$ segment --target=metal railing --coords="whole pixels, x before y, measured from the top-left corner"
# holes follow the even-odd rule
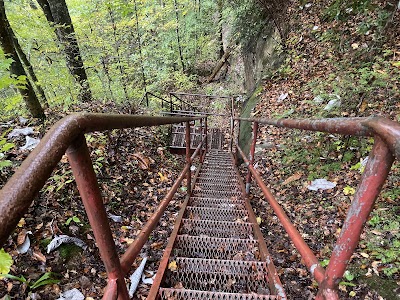
[[[358,244],[364,225],[385,182],[395,158],[400,159],[400,124],[382,117],[371,117],[367,118],[345,118],[314,120],[276,119],[262,119],[232,118],[233,127],[237,121],[240,133],[240,122],[253,122],[253,130],[249,158],[245,154],[238,144],[239,133],[234,143],[237,160],[238,154],[242,157],[248,169],[246,180],[246,192],[249,193],[252,176],[260,188],[279,220],[302,257],[308,269],[319,285],[319,290],[316,299],[320,300],[325,299],[329,300],[338,299],[338,284],[343,275],[352,255]],[[254,157],[259,123],[273,126],[347,135],[374,137],[375,141],[353,200],[349,209],[339,237],[335,245],[326,270],[320,265],[316,256],[306,243],[281,206],[263,181],[261,176],[254,166]]]
[[[64,153],[66,153],[91,226],[98,246],[101,258],[104,263],[108,278],[108,282],[103,299],[129,299],[128,293],[124,278],[130,270],[132,264],[166,209],[169,203],[185,178],[187,179],[187,193],[191,195],[191,164],[199,154],[201,162],[207,150],[207,134],[205,134],[194,153],[190,156],[190,123],[199,119],[207,131],[207,117],[157,117],[126,115],[92,114],[75,114],[64,118],[52,127],[39,144],[22,164],[0,192],[0,248],[27,211],[32,202],[44,185]],[[171,188],[135,239],[120,259],[118,255],[112,235],[103,201],[88,149],[84,134],[89,132],[148,126],[156,126],[186,122],[186,164]]]
[[[162,109],[167,108],[169,108],[170,112],[171,113],[175,111],[186,109],[189,109],[193,111],[199,111],[196,107],[177,96],[178,94],[173,92],[169,93],[169,98],[165,98],[161,96],[155,95],[154,93],[150,92],[145,92],[140,102],[139,101],[139,105],[143,105],[145,102],[147,107],[149,107],[150,103],[150,99],[155,99],[155,100],[160,102],[161,106]]]

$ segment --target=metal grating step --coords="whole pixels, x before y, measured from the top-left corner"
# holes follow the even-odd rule
[[[221,191],[201,190],[195,190],[192,192],[192,196],[196,197],[213,198],[229,198],[235,196],[240,197],[242,196],[242,192],[238,189],[234,189],[236,190],[228,191]]]
[[[177,236],[176,242],[174,246],[174,257],[187,257],[196,258],[215,259],[236,260],[251,261],[256,261],[260,259],[259,254],[258,242],[256,240],[246,239],[216,238],[210,237],[188,236]]]
[[[270,292],[268,286],[268,271],[266,262],[223,260],[208,259],[188,258],[176,257],[175,259],[171,258],[171,260],[176,262],[177,269],[173,271],[168,270],[165,282],[168,286],[182,285],[184,289],[203,290],[233,293],[255,293],[269,296]]]
[[[198,177],[198,180],[203,180],[216,182],[221,181],[229,181],[238,182],[237,180],[236,173],[229,172],[231,173],[229,174],[223,173],[219,173],[219,175],[214,174],[216,173],[201,171]]]
[[[233,171],[228,170],[223,172],[219,171],[208,170],[206,171],[200,171],[199,176],[200,178],[204,178],[204,177],[208,179],[216,178],[218,179],[231,180],[234,178],[236,178],[237,173]]]
[[[223,178],[219,178],[203,177],[199,177],[197,180],[197,184],[204,185],[210,184],[219,185],[234,185],[235,187],[239,185],[239,181],[235,179]]]
[[[214,190],[221,191],[230,191],[236,189],[237,189],[237,184],[231,183],[232,184],[226,183],[217,183],[205,182],[199,181],[195,186],[194,190],[205,190],[216,191]]]
[[[229,221],[232,222],[246,222],[248,219],[248,214],[246,210],[228,209],[220,209],[201,207],[191,207],[187,206],[184,217],[188,219],[201,220]]]
[[[244,200],[236,200],[227,198],[223,199],[209,198],[205,198],[191,197],[189,201],[189,205],[192,206],[203,207],[222,208],[229,209],[227,208],[243,209],[245,208],[245,204]]]
[[[253,227],[251,223],[229,222],[206,220],[199,220],[183,219],[183,221],[179,231],[179,234],[183,235],[184,234],[195,236],[195,235],[200,236],[218,237],[225,238],[248,239],[252,239],[254,235],[253,232]]]
[[[174,289],[160,288],[160,296],[162,300],[190,300],[194,299],[203,300],[272,300],[281,299],[276,296],[268,295],[246,294],[239,294],[241,293],[232,294],[234,293],[210,292],[196,290],[180,289]]]

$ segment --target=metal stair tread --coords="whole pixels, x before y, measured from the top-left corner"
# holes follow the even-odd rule
[[[197,258],[216,259],[233,260],[256,261],[260,260],[259,254],[258,241],[253,239],[240,239],[226,238],[206,237],[183,235],[178,235],[174,247],[173,256]]]
[[[236,293],[213,292],[197,290],[184,289],[164,288],[160,288],[160,296],[162,300],[172,300],[170,299],[179,300],[184,300],[189,299],[187,300],[193,299],[206,300],[210,299],[211,300],[273,300],[280,299],[276,296],[272,295],[250,294]]]
[[[187,206],[185,213],[185,218],[190,219],[212,220],[223,221],[241,221],[246,222],[248,219],[248,214],[246,210],[242,210],[229,208],[225,209],[218,208],[218,209],[214,208],[202,207]]]
[[[270,294],[268,286],[268,270],[266,262],[230,260],[175,257],[171,257],[170,262],[174,261],[176,265],[176,270],[168,270],[166,280],[170,286],[174,286],[179,283],[185,288],[189,289],[239,293],[257,293]]]
[[[190,197],[188,205],[198,207],[229,208],[235,208],[244,209],[245,207],[245,201],[240,199],[222,198],[206,198],[194,197]]]
[[[182,223],[179,230],[179,234],[215,237],[235,238],[242,239],[248,239],[254,238],[253,225],[252,223],[244,222],[229,222],[225,221],[203,220],[186,219],[182,219]]]

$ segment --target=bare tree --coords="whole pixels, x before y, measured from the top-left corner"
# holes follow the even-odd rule
[[[86,72],[84,66],[71,18],[65,0],[37,0],[42,9],[48,21],[53,27],[59,42],[62,46],[66,57],[66,63],[70,72],[79,84],[81,89],[79,97],[81,101],[90,101],[92,97]]]
[[[23,87],[19,86],[18,89],[24,100],[30,113],[34,117],[43,119],[45,116],[44,111],[37,97],[24,69],[20,59],[18,55],[14,45],[13,36],[10,25],[5,12],[4,0],[0,0],[0,44],[5,54],[13,60],[10,69],[11,74],[15,76],[26,76],[26,82]]]

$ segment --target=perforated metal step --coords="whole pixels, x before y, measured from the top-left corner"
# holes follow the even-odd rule
[[[186,289],[221,292],[238,293],[255,293],[269,296],[270,292],[268,286],[268,268],[265,262],[225,260],[205,259],[176,257],[170,259],[176,263],[177,267],[175,271],[168,271],[165,282],[170,286],[182,285]]]
[[[170,300],[174,299],[175,300],[190,300],[194,299],[199,300],[272,300],[281,299],[276,296],[269,295],[249,294],[232,293],[210,292],[196,290],[180,289],[161,288],[160,293],[161,299]]]
[[[217,237],[226,238],[247,239],[251,239],[254,237],[253,232],[253,228],[251,223],[227,222],[216,221],[210,220],[203,220],[183,219],[182,224],[179,231],[179,234],[195,235],[202,236]]]
[[[159,278],[163,278],[162,288],[156,291],[161,299],[243,299],[286,299],[282,287],[263,240],[254,238],[262,236],[257,223],[250,223],[249,220],[255,220],[254,214],[249,207],[242,188],[243,185],[239,178],[230,153],[218,150],[212,150],[207,153],[206,158],[197,177],[192,194],[182,212],[183,218],[174,230],[177,234],[172,240],[170,247],[172,247],[171,256],[163,257],[165,267]]]
[[[242,196],[242,192],[240,191],[238,187],[234,190],[228,191],[208,190],[195,190],[193,191],[192,196],[196,197],[213,198],[221,198],[240,197]]]
[[[246,210],[241,210],[229,208],[227,209],[221,209],[202,207],[195,207],[187,206],[185,214],[185,218],[189,219],[200,220],[228,221],[231,222],[246,222],[248,219],[248,214]]]
[[[202,207],[223,208],[229,208],[244,209],[245,207],[244,200],[238,200],[226,198],[221,199],[209,198],[205,198],[191,197],[189,201],[189,205],[192,206]]]
[[[196,185],[194,190],[207,190],[212,191],[216,190],[221,191],[230,191],[238,188],[237,184],[231,183],[224,181],[226,182],[213,183],[209,181],[203,182],[205,181],[198,181]]]
[[[215,238],[210,237],[188,236],[177,236],[176,242],[173,253],[175,257],[186,257],[195,258],[216,259],[237,260],[250,261],[255,261],[260,259],[259,254],[258,242],[256,240],[248,239]]]

